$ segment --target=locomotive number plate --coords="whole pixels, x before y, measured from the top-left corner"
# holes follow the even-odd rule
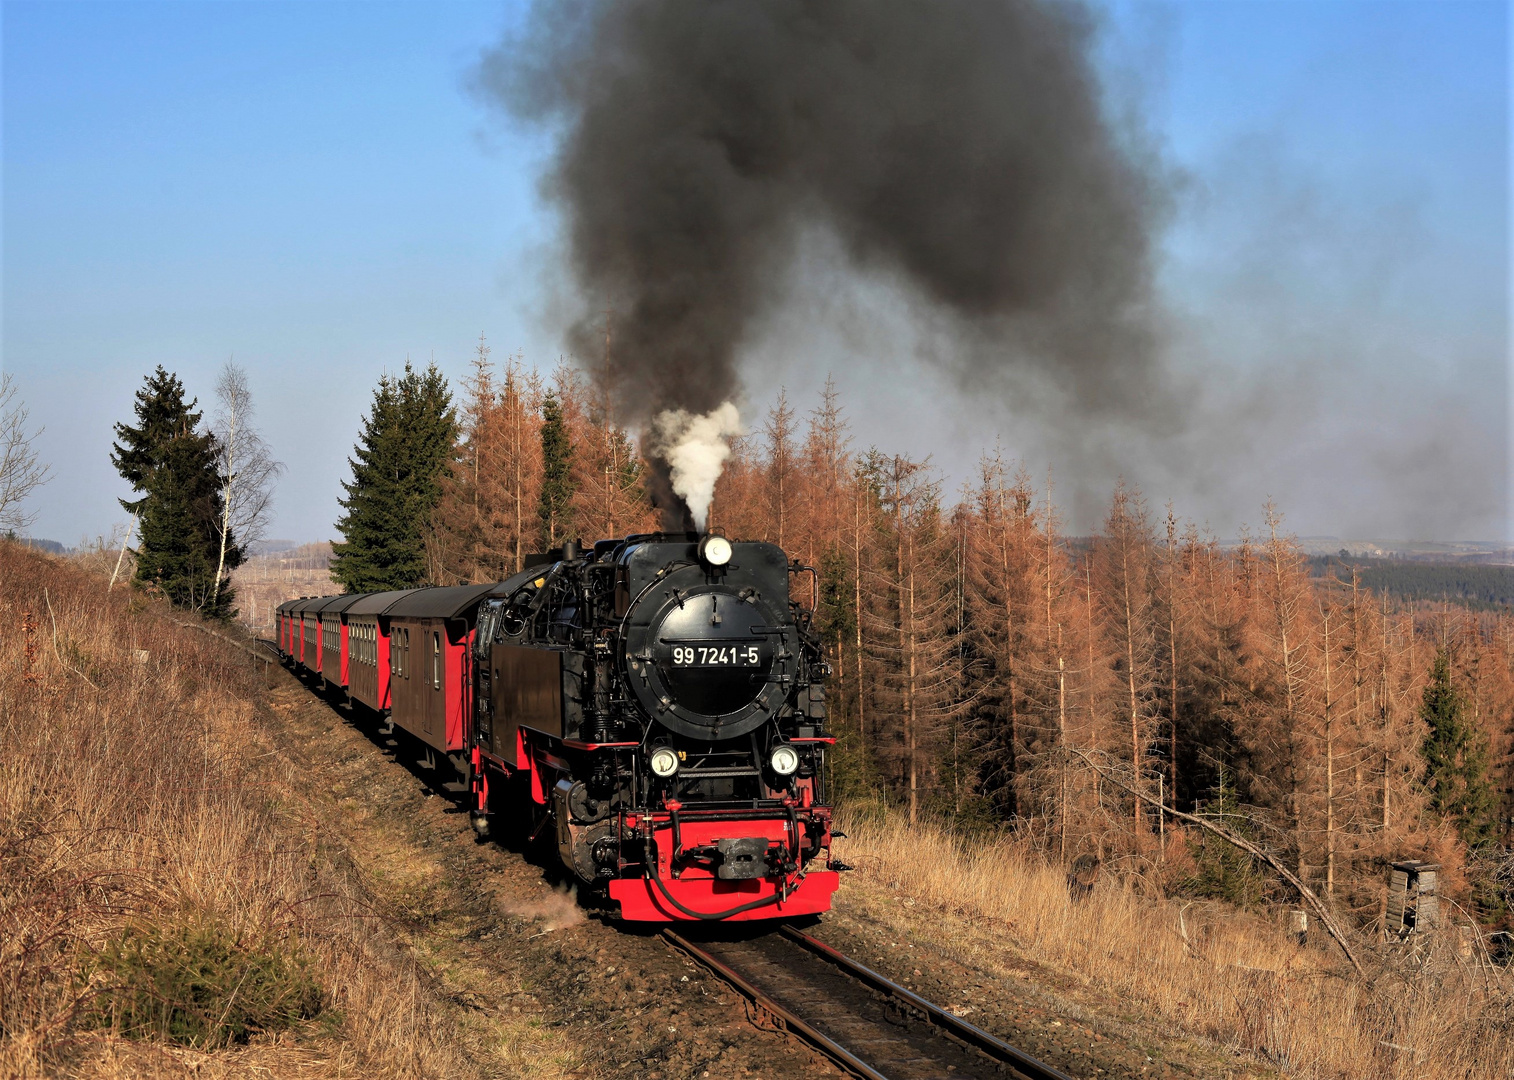
[[[755,643],[730,646],[674,646],[672,652],[674,666],[760,666],[759,648]]]

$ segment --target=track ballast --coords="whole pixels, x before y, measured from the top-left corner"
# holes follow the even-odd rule
[[[754,1023],[797,1034],[852,1074],[872,1080],[938,1080],[943,1077],[1012,1077],[1024,1080],[1072,1080],[1067,1076],[790,926],[778,932],[695,940],[671,928],[663,931],[667,940],[729,983],[747,999]]]

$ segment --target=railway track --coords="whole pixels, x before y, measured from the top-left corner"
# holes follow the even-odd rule
[[[774,932],[736,938],[695,940],[669,928],[662,933],[669,942],[722,978],[746,998],[750,1015],[757,1025],[798,1034],[851,1074],[871,1080],[915,1080],[976,1077],[1015,1078],[1019,1080],[1072,1080],[1065,1075],[790,926]]]

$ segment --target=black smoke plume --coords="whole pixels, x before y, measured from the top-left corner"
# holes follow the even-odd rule
[[[574,331],[578,356],[599,356],[606,307],[615,314],[615,392],[623,407],[644,423],[666,408],[705,413],[737,395],[737,356],[755,322],[779,293],[801,229],[830,229],[857,270],[887,274],[950,315],[962,348],[949,366],[968,385],[990,385],[1001,368],[1043,376],[1075,410],[1090,414],[1146,411],[1161,395],[1151,315],[1151,238],[1167,198],[1140,140],[1111,120],[1092,61],[1094,20],[1081,5],[1039,0],[544,0],[534,9],[526,31],[485,56],[480,85],[516,117],[553,126],[561,138],[545,188],[566,214],[572,267],[587,308]],[[653,487],[667,499],[665,463]],[[688,521],[679,505],[669,524]]]

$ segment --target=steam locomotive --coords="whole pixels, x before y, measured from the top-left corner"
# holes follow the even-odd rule
[[[484,836],[506,821],[539,836],[551,828],[562,864],[586,885],[602,888],[625,921],[788,919],[828,910],[842,865],[829,860],[831,812],[824,791],[826,665],[808,608],[791,600],[791,577],[815,571],[789,562],[778,546],[709,534],[657,533],[602,541],[582,551],[575,542],[529,561],[526,570],[501,583],[291,600],[278,608],[277,647],[292,666],[417,739],[429,755],[442,754],[468,783],[473,827]]]

